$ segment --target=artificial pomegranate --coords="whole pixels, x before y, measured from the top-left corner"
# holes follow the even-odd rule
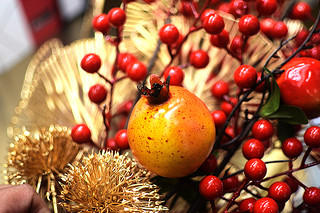
[[[281,95],[281,99],[284,104],[289,105],[295,106],[300,108],[304,111],[308,118],[314,118],[320,116],[320,61],[312,58],[304,57],[294,58],[281,68],[284,71],[277,80],[277,82],[280,88]]]
[[[127,130],[128,141],[133,154],[140,163],[145,167],[156,174],[161,176],[173,178],[186,176],[192,173],[198,169],[208,157],[212,149],[215,138],[215,126],[210,113],[205,104],[197,97],[192,93],[182,87],[169,85],[168,81],[165,86],[155,74],[150,77],[151,90],[142,85],[139,89],[143,95],[136,104],[130,117]]]

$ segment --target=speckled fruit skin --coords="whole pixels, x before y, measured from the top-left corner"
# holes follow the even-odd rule
[[[210,113],[205,104],[197,97],[192,93],[182,87],[176,86],[170,86],[170,98],[165,102],[158,105],[150,105],[146,97],[142,96],[135,106],[130,117],[127,130],[129,144],[133,154],[140,163],[152,172],[158,175],[171,178],[184,177],[196,171],[208,157],[212,149],[215,139],[215,126]]]
[[[311,58],[305,57],[301,57],[299,58],[295,58],[291,60],[285,65],[280,70],[285,70],[277,80],[280,89],[281,95],[281,99],[284,104],[289,105],[296,106],[300,108],[304,111],[308,118],[314,118],[320,115],[320,61]]]

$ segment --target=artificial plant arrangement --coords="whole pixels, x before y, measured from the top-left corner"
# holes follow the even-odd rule
[[[47,44],[35,57],[36,66],[31,65],[23,89],[22,97],[8,133],[16,138],[9,150],[7,174],[9,183],[30,183],[48,200],[54,211],[83,212],[251,212],[257,213],[315,211],[320,208],[320,194],[319,181],[311,181],[310,176],[319,172],[320,127],[316,118],[320,116],[320,53],[319,26],[320,12],[315,19],[309,3],[285,0],[234,0],[230,1],[210,0],[199,1],[189,0],[123,0],[121,6],[93,16],[92,26],[95,31],[95,38],[79,40],[64,48],[56,41]]]

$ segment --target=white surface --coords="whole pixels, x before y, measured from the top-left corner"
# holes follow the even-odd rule
[[[60,13],[63,19],[67,21],[70,21],[80,15],[84,10],[86,5],[86,1],[84,0],[58,0],[59,7]]]

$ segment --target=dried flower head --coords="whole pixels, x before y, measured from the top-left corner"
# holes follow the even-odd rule
[[[95,153],[83,158],[81,162],[74,162],[70,167],[69,171],[62,178],[62,189],[61,196],[62,200],[61,205],[71,212],[156,212],[160,212],[167,209],[161,205],[160,196],[158,193],[158,187],[150,182],[150,173],[144,170],[139,168],[136,162],[125,155],[121,155],[117,152],[104,151],[98,154]]]

